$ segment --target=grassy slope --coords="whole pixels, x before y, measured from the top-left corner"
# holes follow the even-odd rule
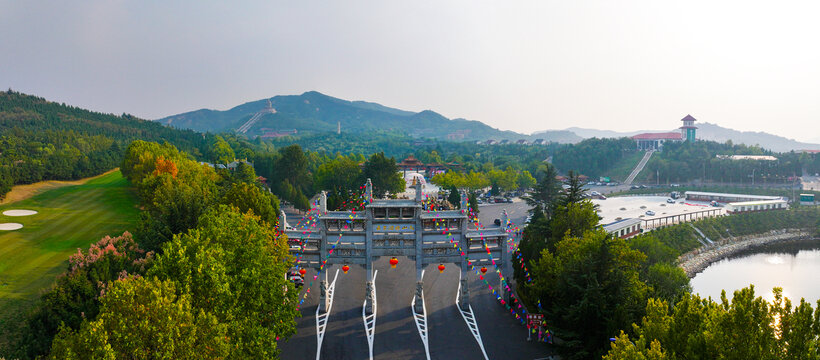
[[[92,180],[82,185],[62,187],[40,193],[28,199],[0,207],[0,223],[15,222],[25,225],[22,229],[13,231],[0,231],[0,326],[32,304],[39,294],[53,283],[55,277],[66,269],[68,257],[80,248],[85,249],[105,235],[119,235],[125,230],[133,230],[138,218],[137,198],[126,179],[118,171]],[[24,209],[39,211],[36,215],[21,217],[12,217],[1,215],[3,210]]]
[[[626,156],[613,165],[611,169],[607,171],[608,176],[614,181],[624,182],[626,179],[638,164],[644,155],[644,152],[636,152]]]

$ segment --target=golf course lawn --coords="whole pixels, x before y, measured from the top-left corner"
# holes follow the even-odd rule
[[[119,235],[126,230],[133,231],[138,218],[137,200],[135,192],[118,170],[79,185],[67,186],[48,190],[21,201],[0,206],[0,223],[19,223],[23,225],[22,230],[0,231],[0,327],[14,323],[13,318],[17,318],[33,304],[41,292],[53,284],[55,277],[67,269],[69,256],[81,248],[85,250],[92,243],[107,235]],[[12,209],[33,210],[39,212],[35,215],[14,217],[2,215],[3,211]]]

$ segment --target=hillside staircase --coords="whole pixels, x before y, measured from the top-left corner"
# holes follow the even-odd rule
[[[247,121],[236,130],[239,133],[245,133],[260,119],[267,114],[275,114],[276,110],[272,106],[270,100],[268,100],[267,107],[257,112]]]
[[[691,224],[687,224],[694,229],[701,237],[701,238],[707,242],[708,242],[708,245],[712,245],[715,243],[710,239],[699,229],[690,223]],[[703,244],[703,245],[707,245],[706,243],[699,238],[697,240]]]
[[[641,160],[635,168],[630,174],[624,182],[625,185],[631,185],[634,180],[641,171],[642,171],[654,152],[654,150],[648,150],[646,152]]]

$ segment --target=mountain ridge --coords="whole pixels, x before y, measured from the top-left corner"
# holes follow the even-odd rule
[[[262,114],[254,124],[248,127],[246,134],[251,137],[268,135],[275,136],[295,130],[299,132],[335,132],[340,124],[343,132],[350,131],[398,131],[414,137],[462,141],[493,140],[535,140],[532,136],[494,128],[480,121],[461,118],[450,119],[432,110],[426,110],[415,112],[398,109],[367,101],[350,101],[323,94],[317,91],[310,91],[297,95],[279,95],[269,98],[251,101],[233,107],[227,110],[200,109],[160,118],[155,121],[169,126],[203,132],[216,132],[236,130],[257,113],[268,107],[268,100],[275,113]],[[573,134],[562,131],[551,131],[544,134],[545,140],[566,143],[576,142],[583,139]]]
[[[413,112],[390,107],[373,102],[344,100],[315,91],[308,91],[298,95],[282,95],[246,102],[226,110],[200,109],[169,116],[154,120],[168,126],[205,132],[218,132],[235,130],[269,105],[276,111],[262,114],[245,132],[249,137],[262,136],[278,136],[293,132],[335,132],[339,124],[343,132],[369,132],[388,131],[401,132],[414,137],[457,141],[498,140],[532,140],[540,139],[562,143],[576,143],[591,137],[606,138],[628,137],[641,133],[678,131],[678,129],[633,131],[629,132],[572,127],[561,130],[547,130],[526,134],[495,128],[480,121],[461,118],[450,119],[432,110]],[[777,152],[797,151],[808,149],[820,149],[820,144],[802,142],[763,132],[740,131],[704,122],[698,124],[698,139],[756,145]]]

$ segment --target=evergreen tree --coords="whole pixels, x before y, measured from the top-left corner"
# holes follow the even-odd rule
[[[460,208],[460,204],[461,200],[460,194],[458,190],[455,186],[451,186],[449,190],[448,198],[447,198],[449,203],[455,208]]]

